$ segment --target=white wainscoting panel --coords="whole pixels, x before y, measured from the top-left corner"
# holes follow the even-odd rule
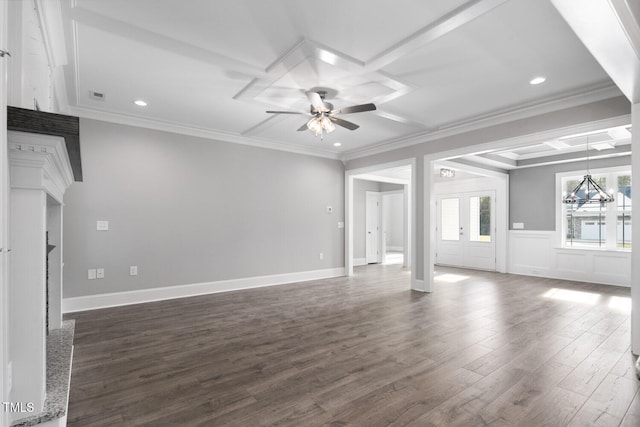
[[[553,232],[537,231],[510,231],[509,258],[508,263],[509,269],[509,273],[547,277],[550,273],[551,255],[549,250],[552,245]]]
[[[508,269],[509,273],[613,285],[630,287],[631,256],[630,252],[593,249],[560,248],[556,245],[556,233],[552,231],[542,231],[510,230],[509,235],[509,252]]]

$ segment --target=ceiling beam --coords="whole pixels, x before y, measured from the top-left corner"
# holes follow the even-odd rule
[[[519,160],[517,162],[517,167],[532,167],[560,163],[572,162],[585,160],[587,157],[587,152],[584,150],[580,151],[542,157]],[[604,150],[594,153],[592,152],[588,155],[589,159],[598,159],[618,156],[631,155],[631,144],[626,144],[608,150]]]
[[[467,2],[409,36],[367,61],[366,68],[374,70],[378,70],[413,51],[451,32],[502,4],[508,0],[473,0]]]
[[[244,74],[249,78],[259,77],[265,75],[265,70],[258,67],[215,52],[192,45],[172,38],[165,35],[153,32],[91,11],[80,7],[75,7],[70,10],[70,17],[74,20],[88,26],[121,36],[127,39],[192,59],[204,62],[225,70],[231,70]]]
[[[517,166],[516,160],[508,158],[498,154],[488,153],[480,154],[479,157],[489,160],[493,163],[495,163],[512,168]]]
[[[640,102],[640,8],[631,3],[637,0],[581,0],[578,5],[575,0],[550,0],[578,37],[624,94],[634,104]]]

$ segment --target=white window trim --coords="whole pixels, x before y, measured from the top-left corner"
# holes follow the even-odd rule
[[[584,250],[601,251],[624,252],[630,252],[632,249],[620,249],[616,247],[604,246],[606,247],[572,246],[566,246],[566,235],[564,221],[564,207],[562,201],[563,194],[562,185],[563,178],[581,176],[586,175],[586,169],[556,173],[555,188],[556,233],[555,242],[556,240],[556,248],[570,250]],[[623,172],[627,172],[631,175],[631,165],[594,169],[589,169],[590,175],[615,174]],[[611,232],[615,233],[616,227],[607,227],[607,233]],[[605,241],[610,242],[611,240],[608,235]],[[617,241],[614,237],[613,242]]]

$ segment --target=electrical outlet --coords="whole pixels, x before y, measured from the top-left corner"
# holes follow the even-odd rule
[[[98,220],[96,226],[96,230],[99,231],[108,231],[109,229],[109,221],[102,220]]]
[[[338,229],[344,229],[345,225],[343,221],[339,221],[338,224]]]
[[[130,276],[137,276],[138,272],[138,267],[136,266],[130,266]]]
[[[96,278],[99,279],[104,279],[105,275],[105,273],[104,268],[98,268],[96,271]]]
[[[88,272],[88,280],[92,280],[96,279],[97,274],[96,269],[89,269]]]
[[[319,254],[319,259],[322,260],[324,259],[324,254],[325,253],[321,252]]]

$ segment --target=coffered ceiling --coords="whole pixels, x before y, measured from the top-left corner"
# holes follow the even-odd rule
[[[64,69],[68,111],[79,116],[132,124],[235,142],[338,158],[357,155],[373,147],[387,148],[454,127],[467,127],[496,118],[519,117],[617,95],[618,91],[610,79],[547,0],[447,0],[345,1],[329,0],[314,4],[300,1],[218,0],[62,0],[63,48],[68,59]],[[309,111],[305,90],[327,89],[327,100],[337,108],[373,101],[378,110],[341,116],[361,126],[355,132],[339,127],[321,140],[310,132],[295,131],[306,122],[305,116],[266,114],[266,110]],[[543,84],[531,85],[529,81],[538,76],[547,77]],[[136,98],[148,102],[145,108],[133,104]]]

